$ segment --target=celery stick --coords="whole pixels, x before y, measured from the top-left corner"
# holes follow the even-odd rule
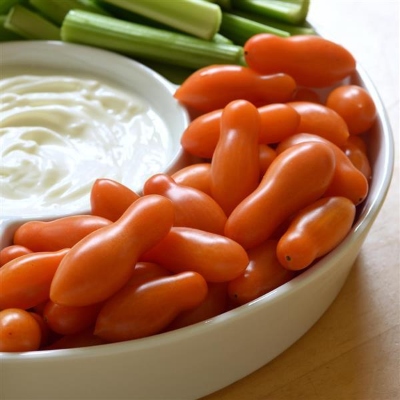
[[[29,0],[30,4],[45,17],[57,25],[61,26],[63,19],[70,9],[76,8],[80,3],[76,0],[65,0],[61,1],[53,0]]]
[[[182,32],[174,28],[159,22],[151,19],[144,16],[108,3],[104,3],[105,9],[113,16],[119,19],[124,20],[135,23],[152,27],[171,31],[176,32]],[[221,43],[232,43],[232,40],[229,39],[217,32],[210,40]],[[41,0],[46,1],[48,0]]]
[[[63,41],[79,43],[108,49],[131,56],[184,67],[196,69],[212,64],[238,64],[243,63],[243,47],[235,45],[218,43],[197,38],[180,33],[171,32],[126,21],[122,21],[116,18],[101,15],[79,10],[71,10],[64,19],[61,30],[61,37]]]
[[[70,9],[79,9],[96,12],[103,14],[109,14],[94,3],[90,3],[88,2],[84,3],[79,0],[29,0],[30,5],[37,10],[46,18],[60,27],[64,18]]]
[[[310,0],[270,0],[266,1],[260,0],[231,0],[232,7],[237,10],[246,11],[276,19],[293,24],[298,24],[304,22],[307,16],[309,7]]]
[[[231,10],[231,0],[204,0],[202,1],[206,1],[214,3],[219,5],[222,9],[227,10]]]
[[[315,29],[306,21],[301,24],[295,25],[287,23],[271,18],[265,16],[252,13],[236,11],[232,11],[233,14],[239,16],[246,18],[277,29],[288,32],[291,35],[312,35],[316,34]]]
[[[38,14],[19,4],[18,4],[9,10],[4,26],[10,30],[29,40],[60,40],[60,32],[59,28]]]
[[[109,15],[117,18],[123,20],[139,24],[157,28],[169,30],[170,27],[157,21],[131,11],[125,8],[106,2],[108,0],[103,0],[103,2],[100,2],[101,6],[109,13]]]
[[[23,40],[24,40],[24,38],[16,33],[6,28],[5,28],[4,24],[6,20],[7,16],[8,15],[0,15],[0,42],[8,41]]]
[[[232,40],[224,36],[220,33],[216,33],[212,39],[210,40],[217,43],[221,43],[232,44],[233,42]]]
[[[19,3],[20,0],[1,0],[0,5],[0,15],[4,15],[8,13],[11,8],[18,3]]]
[[[119,0],[104,0],[107,2],[120,7],[134,12],[169,26],[175,29],[203,39],[210,39],[218,32],[221,21],[221,10],[219,6],[215,4],[200,0],[176,0],[172,1],[160,0],[137,0],[133,1]]]
[[[222,19],[220,31],[221,34],[231,39],[234,43],[238,45],[243,45],[251,37],[256,34],[263,33],[269,33],[274,34],[281,37],[287,37],[291,35],[288,32],[276,29],[277,28],[270,27],[243,17],[225,12],[222,12]]]
[[[87,11],[91,11],[97,13],[106,15],[110,15],[109,14],[102,5],[99,4],[97,0],[78,0],[85,8]]]

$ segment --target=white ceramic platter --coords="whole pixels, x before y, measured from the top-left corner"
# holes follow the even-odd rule
[[[21,354],[1,353],[0,358],[1,395],[6,399],[97,399],[184,400],[196,399],[218,390],[253,372],[273,359],[304,335],[326,310],[338,294],[383,203],[390,183],[393,166],[393,138],[382,103],[374,87],[363,70],[359,68],[352,81],[366,87],[375,101],[379,115],[378,121],[370,136],[369,148],[373,174],[370,191],[351,233],[337,248],[308,270],[284,285],[252,302],[207,321],[174,331],[139,340],[79,349],[33,352]],[[107,73],[107,67],[100,65],[103,70]],[[119,68],[130,68],[125,65]]]

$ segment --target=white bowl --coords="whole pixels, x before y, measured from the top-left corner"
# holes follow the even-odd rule
[[[368,197],[362,207],[353,229],[346,239],[334,250],[309,269],[286,284],[250,303],[203,322],[177,330],[137,340],[78,349],[32,352],[20,354],[0,354],[1,392],[5,398],[54,399],[103,399],[178,400],[199,398],[218,390],[246,376],[272,360],[304,335],[322,315],[333,301],[342,287],[366,237],[383,203],[390,183],[394,161],[392,133],[381,101],[374,87],[362,69],[358,69],[358,73],[352,80],[365,86],[374,98],[379,115],[378,121],[370,136],[369,150],[373,171],[373,176]]]
[[[51,42],[41,41],[21,41],[0,43],[0,60],[1,78],[7,76],[7,70],[13,73],[37,74],[46,73],[61,75],[83,77],[87,79],[95,79],[112,86],[126,94],[131,94],[146,102],[163,124],[166,134],[163,164],[160,169],[152,172],[164,172],[171,173],[191,162],[191,157],[183,151],[180,145],[180,136],[190,120],[188,112],[173,96],[176,86],[151,69],[133,60],[111,52],[86,46],[55,41]],[[89,195],[77,201],[54,209],[42,208],[39,215],[35,207],[28,207],[24,210],[18,209],[11,213],[3,209],[0,215],[0,226],[1,248],[9,242],[15,226],[23,219],[51,219],[73,213],[85,213],[89,211]],[[135,191],[140,192],[145,179],[152,174],[142,171],[140,175],[125,184]]]

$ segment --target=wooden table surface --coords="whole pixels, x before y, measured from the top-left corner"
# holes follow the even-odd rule
[[[231,385],[202,399],[205,400],[400,400],[400,245],[399,134],[399,0],[311,0],[309,19],[323,29],[325,35],[349,49],[372,79],[387,109],[395,139],[395,169],[390,190],[382,208],[342,290],[332,305],[317,323],[297,342],[281,355],[254,373]]]

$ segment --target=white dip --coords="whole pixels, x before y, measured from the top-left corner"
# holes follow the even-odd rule
[[[169,160],[170,143],[167,128],[161,119],[145,100],[98,80],[67,76],[17,75],[0,80],[0,218],[6,216],[46,215],[71,212],[90,209],[90,191],[95,178],[112,178],[135,190],[139,192],[145,178],[163,170]]]

